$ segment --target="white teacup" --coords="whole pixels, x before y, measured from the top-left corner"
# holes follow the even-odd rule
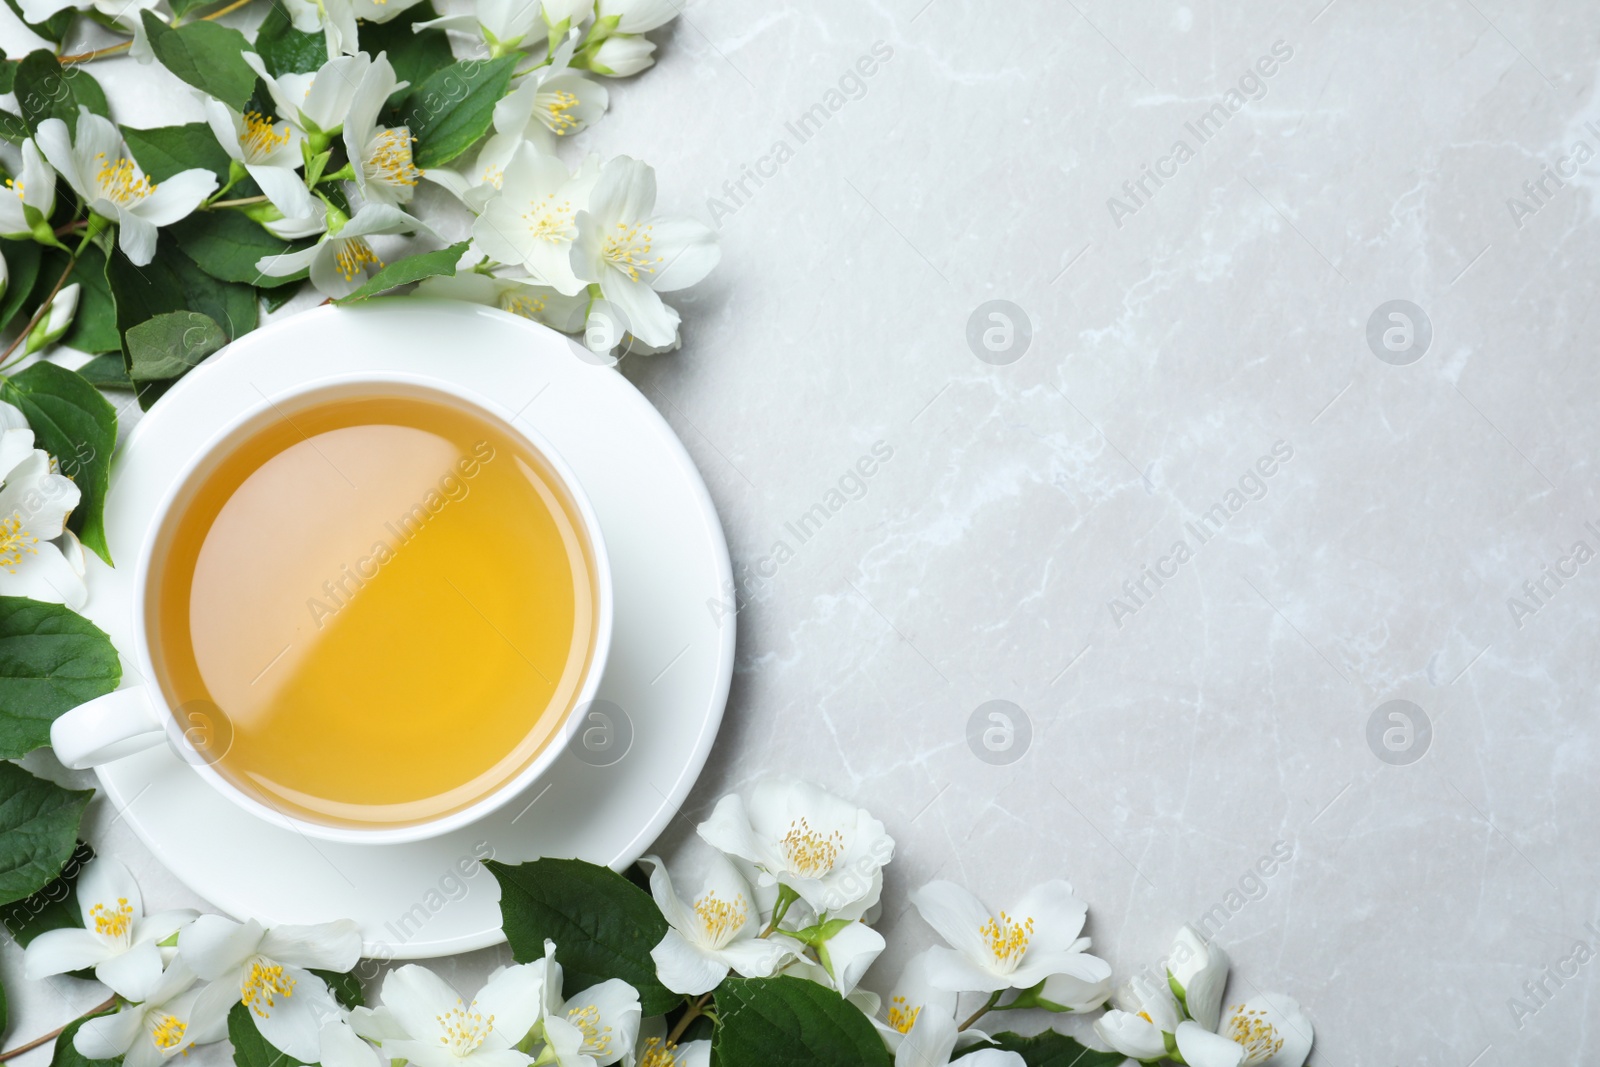
[[[182,470],[154,513],[139,550],[133,584],[134,648],[121,650],[139,673],[133,684],[74,708],[56,720],[50,735],[57,759],[70,768],[94,767],[165,743],[216,791],[263,821],[317,838],[352,843],[395,843],[430,838],[472,823],[508,802],[549,770],[566,749],[581,716],[573,713],[595,700],[609,652],[613,623],[613,589],[604,541],[591,504],[570,467],[543,437],[491,400],[442,379],[410,374],[376,372],[327,376],[270,397],[228,422]],[[217,752],[219,732],[230,727],[205,709],[172,706],[159,681],[150,638],[153,571],[177,508],[225,455],[269,423],[324,401],[388,395],[443,400],[497,422],[544,462],[566,493],[592,571],[593,629],[589,657],[558,726],[542,749],[517,773],[466,805],[434,818],[404,824],[363,826],[321,822],[285,812],[240,789],[212,765],[226,752]]]

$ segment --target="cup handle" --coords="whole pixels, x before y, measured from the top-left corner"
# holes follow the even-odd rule
[[[51,728],[51,743],[56,757],[65,767],[85,770],[160,744],[165,738],[165,733],[156,716],[145,687],[135,686],[117,690],[71,709],[56,719]]]

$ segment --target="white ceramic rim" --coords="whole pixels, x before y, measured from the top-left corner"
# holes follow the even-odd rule
[[[409,372],[356,371],[332,374],[300,382],[231,417],[180,469],[146,525],[132,577],[134,656],[145,679],[143,687],[168,741],[209,786],[252,815],[274,825],[316,838],[353,844],[382,845],[422,840],[465,827],[498,809],[537,780],[562,755],[572,736],[573,713],[596,698],[610,651],[613,623],[613,585],[603,533],[586,491],[559,451],[542,435],[493,400],[446,379]],[[566,719],[538,755],[522,771],[470,805],[436,818],[402,826],[375,828],[337,826],[297,818],[265,804],[235,787],[189,744],[181,730],[167,727],[178,722],[158,684],[146,630],[147,586],[158,536],[175,502],[184,494],[197,470],[213,458],[219,447],[246,425],[281,406],[316,394],[366,386],[395,386],[422,393],[442,394],[494,418],[517,434],[549,464],[574,503],[594,564],[596,588],[595,638],[589,664]]]

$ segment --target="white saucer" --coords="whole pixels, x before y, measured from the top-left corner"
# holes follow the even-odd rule
[[[166,745],[106,765],[96,772],[105,790],[137,834],[184,883],[224,912],[272,925],[354,918],[363,928],[368,957],[423,958],[477,949],[502,941],[496,882],[474,860],[487,854],[510,863],[546,856],[580,858],[621,868],[633,862],[665,827],[702,769],[721,719],[733,669],[735,620],[710,611],[732,582],[723,531],[699,472],[665,420],[619,372],[582,361],[564,336],[519,317],[475,305],[401,298],[348,308],[323,307],[290,317],[245,336],[186,376],[138,423],[115,460],[107,509],[108,540],[118,569],[91,559],[89,616],[123,649],[132,648],[132,567],[154,509],[180,468],[232,415],[310,375],[378,368],[444,377],[499,402],[549,439],[579,476],[597,513],[611,559],[615,588],[615,639],[599,698],[621,708],[632,724],[632,745],[619,761],[599,767],[568,754],[522,797],[468,828],[420,843],[377,846],[336,844],[268,826],[213,791]],[[140,681],[124,656],[125,685]]]

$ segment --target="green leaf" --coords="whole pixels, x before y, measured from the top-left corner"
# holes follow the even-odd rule
[[[80,820],[94,790],[69,790],[35,776],[14,763],[0,761],[0,904],[8,904],[35,894],[57,876],[74,851]]]
[[[1119,1067],[1128,1059],[1117,1053],[1090,1049],[1069,1036],[1052,1031],[1046,1031],[1033,1037],[1024,1037],[1013,1032],[1004,1032],[990,1036],[993,1045],[975,1045],[956,1055],[955,1060],[981,1049],[992,1048],[1019,1053],[1028,1067]]]
[[[23,58],[18,65],[14,87],[22,117],[31,133],[36,133],[40,122],[52,117],[63,119],[69,130],[75,132],[80,106],[86,107],[94,114],[109,118],[109,110],[104,93],[96,80],[80,66],[62,68],[55,56],[47,50],[38,50]]]
[[[143,129],[121,127],[124,138],[135,159],[151,181],[159,183],[184,170],[204,168],[216,174],[220,183],[226,182],[230,167],[230,159],[207,124],[197,122],[181,125]]]
[[[663,939],[669,927],[650,897],[611,869],[575,859],[543,859],[515,866],[486,861],[501,887],[502,926],[516,962],[530,962],[544,957],[544,939],[552,939],[559,947],[559,958],[571,987],[579,990],[611,978],[621,978],[638,989],[644,1015],[658,1015],[682,1003],[682,997],[660,985],[650,951]]]
[[[69,1024],[56,1039],[50,1067],[121,1067],[122,1059],[104,1060],[92,1060],[78,1053],[74,1044],[75,1035],[87,1019],[78,1019]],[[95,1018],[99,1015],[92,1015],[85,1018]],[[111,1011],[98,1014],[111,1014]]]
[[[77,879],[83,868],[95,855],[93,848],[80,840],[59,874],[39,891],[26,898],[0,908],[0,919],[16,941],[24,948],[38,935],[49,930],[80,927],[82,921],[75,890]]]
[[[289,283],[273,289],[261,291],[261,299],[267,313],[276,312],[288,303],[303,287],[303,283],[292,279],[286,279]]]
[[[218,323],[232,340],[256,328],[258,319],[256,295],[251,287],[212,278],[185,256],[157,256],[150,264],[135,268],[119,250],[108,262],[107,276],[117,300],[118,324],[125,338],[127,329],[158,314],[181,310],[199,311]]]
[[[116,326],[115,303],[105,275],[105,257],[100,248],[92,245],[84,250],[73,273],[67,281],[80,284],[80,294],[72,325],[60,342],[87,354],[118,351],[121,346]],[[48,277],[59,277],[58,270],[45,272]],[[61,260],[61,267],[65,266],[65,255],[57,253]]]
[[[342,304],[363,300],[394,288],[435,276],[454,276],[457,264],[471,242],[464,241],[443,249],[409,256],[384,266],[356,291],[338,301]]]
[[[358,977],[352,972],[336,972],[311,969],[311,973],[322,979],[327,985],[339,1003],[348,1010],[364,1005],[364,994]]]
[[[791,976],[763,979],[729,978],[715,990],[718,1024],[713,1043],[713,1059],[723,1067],[811,1067],[815,1065],[852,1064],[861,1067],[890,1067],[893,1061],[874,1027],[864,1014],[837,993],[809,980]]]
[[[36,362],[0,385],[0,397],[21,409],[35,435],[35,444],[57,458],[63,473],[75,481],[83,496],[69,523],[85,545],[108,563],[112,563],[105,537],[103,512],[117,427],[116,411],[92,384],[75,372],[48,362]]]
[[[14,241],[0,239],[0,252],[4,257],[10,273],[10,282],[4,297],[0,299],[0,330],[9,325],[18,312],[29,299],[38,276],[42,255],[41,246],[29,239]]]
[[[25,21],[19,3],[15,0],[6,0],[7,5],[27,27],[40,37],[59,45],[72,25],[76,11],[69,9],[63,10],[41,23],[29,23]]]
[[[151,11],[143,11],[141,16],[153,51],[162,64],[179,79],[222,101],[237,111],[244,111],[254,91],[257,74],[242,60],[242,54],[252,50],[248,39],[239,31],[214,22],[200,21],[172,28]]]
[[[259,320],[259,304],[254,288],[218,280],[205,273],[184,255],[159,255],[144,267],[134,267],[119,250],[108,260],[107,275],[116,299],[118,323],[126,347],[127,330],[155,316],[172,311],[193,310],[210,317],[232,340],[256,328]],[[137,394],[141,407],[147,409],[170,385],[171,381],[138,383]]]
[[[398,17],[383,23],[368,22],[360,25],[360,43],[363,50],[373,56],[384,51],[399,80],[417,86],[439,71],[452,65],[455,61],[447,34],[436,27],[415,32],[414,23],[436,19],[438,15],[432,3],[426,1],[408,9]],[[403,89],[391,95],[387,105],[398,108],[409,90]],[[324,57],[326,53],[320,35],[317,41]]]
[[[515,55],[487,61],[477,60],[460,61],[436,72],[408,93],[402,106],[403,121],[417,140],[415,164],[423,168],[442,166],[466,151],[490,129],[494,105],[506,94],[512,73],[521,56]]]
[[[257,268],[259,259],[307,247],[310,242],[303,241],[292,244],[274,236],[253,220],[232,209],[196,213],[169,228],[176,246],[207,274],[223,281],[254,285],[260,288],[272,288],[302,279],[304,275],[279,278],[262,274]]]
[[[8,60],[3,49],[0,49],[0,93],[7,93],[12,91],[17,63]]]
[[[228,1037],[233,1047],[235,1067],[302,1067],[301,1062],[276,1049],[259,1033],[250,1009],[240,1002],[234,1005],[228,1016]]]
[[[129,374],[123,355],[119,352],[111,352],[95,356],[77,369],[78,373],[98,388],[132,389],[135,385]]]
[[[226,336],[214,320],[199,312],[179,311],[157,315],[129,329],[126,336],[129,376],[135,382],[167,380],[180,377],[228,342]]]
[[[327,47],[325,37],[322,33],[306,33],[295,29],[283,5],[272,3],[258,29],[254,47],[266,68],[275,78],[292,73],[313,73],[327,62]]]
[[[49,744],[50,727],[57,717],[71,708],[116,689],[121,676],[120,660],[107,635],[92,623],[64,606],[18,597],[0,596],[0,758],[17,758]]]
[[[169,5],[172,9],[175,16],[182,17],[209,6],[221,4],[221,0],[169,0]]]
[[[21,117],[8,111],[0,109],[0,139],[12,144],[19,144],[29,136],[30,132],[26,123]],[[7,62],[2,65],[6,70],[14,70],[14,64]]]

